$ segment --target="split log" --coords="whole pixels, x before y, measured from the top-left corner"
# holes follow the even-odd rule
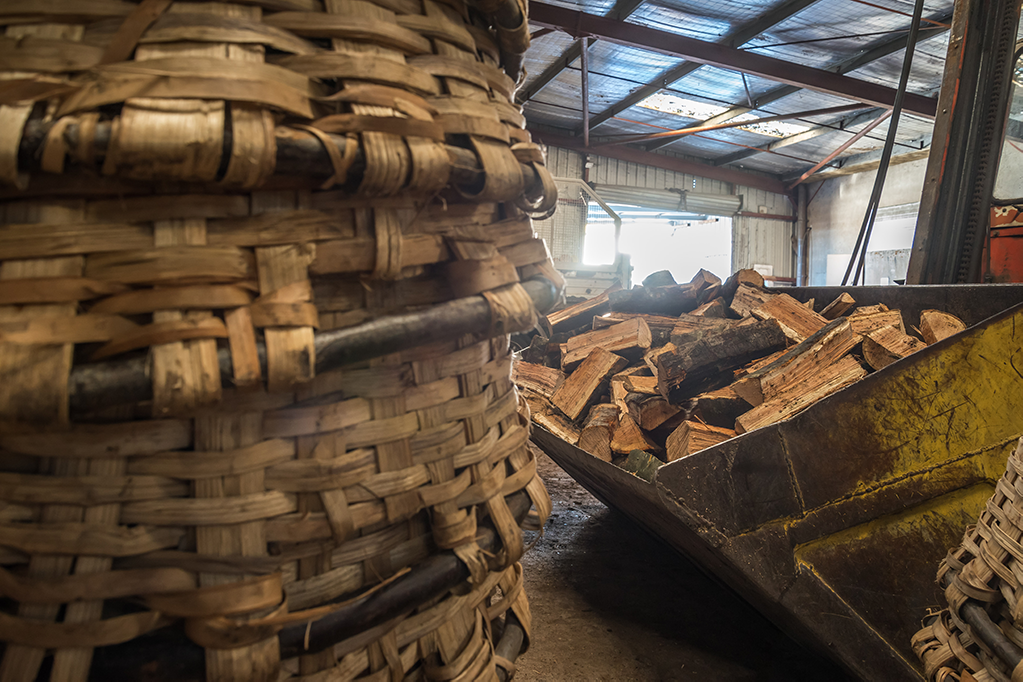
[[[678,284],[669,270],[660,270],[649,275],[641,282],[642,286],[646,288],[677,285]]]
[[[671,332],[670,339],[673,344],[674,339],[695,331],[705,331],[711,329],[717,329],[739,321],[729,319],[716,317],[698,316],[690,314],[681,314],[675,321],[675,325]]]
[[[737,418],[752,408],[751,404],[738,395],[730,386],[696,396],[688,402],[686,407],[690,416],[712,426],[732,428]]]
[[[611,401],[619,411],[620,415],[628,412],[628,406],[626,402],[626,398],[629,392],[624,384],[625,378],[620,375],[616,375],[610,379],[610,395]]]
[[[565,379],[565,374],[557,369],[533,363],[518,360],[513,363],[512,370],[512,382],[521,389],[531,391],[544,397],[550,399]]]
[[[734,374],[736,380],[753,373],[774,362],[786,353],[788,349],[783,349],[754,361],[735,371]]]
[[[821,312],[821,316],[828,320],[832,320],[841,316],[855,305],[855,299],[849,294],[844,292],[824,308]]]
[[[574,372],[564,380],[551,397],[551,402],[568,417],[576,421],[597,399],[599,394],[611,375],[624,368],[628,364],[625,358],[598,347],[592,349]]]
[[[635,374],[624,376],[624,384],[626,389],[631,393],[635,393],[649,395],[659,395],[656,377],[650,376],[642,376]]]
[[[730,303],[731,310],[739,317],[745,317],[751,315],[753,310],[760,307],[775,295],[768,292],[761,288],[755,287],[744,283],[739,285]]]
[[[651,332],[651,346],[658,346],[668,342],[671,333],[677,322],[677,318],[673,317],[632,313],[609,312],[598,317],[594,317],[592,321],[592,330],[605,329],[616,324],[633,319],[640,318],[644,320]]]
[[[664,287],[635,287],[630,290],[615,291],[609,294],[611,310],[619,312],[628,312],[675,316],[695,309],[698,305],[696,293],[690,285],[677,285]]]
[[[965,323],[953,315],[936,310],[925,310],[921,312],[919,330],[925,342],[929,345],[949,337],[966,329]]]
[[[724,300],[720,298],[715,298],[693,310],[689,315],[711,318],[722,318],[726,317],[727,307]]]
[[[622,288],[620,283],[616,282],[612,286],[596,296],[587,300],[548,314],[547,318],[554,332],[562,332],[574,329],[588,322],[593,316],[601,314],[610,310],[609,294]]]
[[[622,414],[617,428],[611,441],[611,449],[614,453],[623,454],[628,454],[634,450],[638,450],[650,452],[657,450],[656,444],[652,442],[640,428],[633,418],[628,414]]]
[[[721,295],[726,301],[730,305],[740,285],[744,284],[753,286],[754,288],[761,289],[764,287],[764,277],[759,273],[752,269],[741,269],[728,277],[722,286]]]
[[[853,326],[853,330],[858,334],[865,335],[875,330],[890,326],[894,326],[904,333],[906,330],[900,310],[891,310],[882,303],[875,306],[862,306],[857,308],[848,316]]]
[[[670,462],[715,445],[736,436],[736,432],[732,429],[712,426],[695,421],[685,421],[667,438],[666,449],[666,460]]]
[[[926,347],[925,343],[900,331],[894,327],[885,327],[872,331],[863,337],[863,356],[867,363],[875,370],[879,370],[900,359]]]
[[[695,276],[690,280],[690,285],[698,292],[713,286],[719,286],[723,283],[719,277],[705,269],[701,268]]]
[[[534,364],[543,365],[547,358],[549,341],[539,334],[535,334],[532,338],[528,347],[522,350],[520,356],[523,361]]]
[[[752,315],[758,319],[775,319],[780,323],[784,332],[789,339],[798,344],[815,333],[827,324],[827,320],[803,305],[787,294],[780,294],[773,297],[752,311]]]
[[[699,291],[697,298],[697,303],[701,306],[716,300],[722,300],[721,298],[722,284],[713,284]]]
[[[657,470],[663,463],[661,460],[645,451],[639,449],[630,452],[625,460],[621,462],[620,467],[624,470],[648,482],[652,483]]]
[[[651,345],[651,334],[649,328],[643,319],[637,318],[601,330],[589,332],[569,339],[566,344],[566,352],[563,356],[562,366],[565,371],[570,371],[585,359],[594,348],[602,348],[616,353],[630,359],[639,359]]]
[[[573,445],[577,444],[581,435],[581,431],[578,426],[557,412],[553,408],[547,412],[540,411],[532,413],[532,420],[536,423],[543,427],[560,439]]]
[[[785,393],[775,397],[750,410],[736,420],[735,431],[741,434],[791,417],[818,401],[866,376],[866,371],[853,356],[847,355],[838,362],[826,367],[822,371],[803,382],[792,387]]]
[[[592,407],[584,423],[578,442],[578,447],[604,461],[611,462],[613,455],[611,448],[611,441],[619,423],[619,409],[615,404],[601,403]]]
[[[673,343],[669,343],[659,348],[652,348],[644,354],[643,360],[645,365],[651,372],[651,376],[657,376],[657,359],[663,354],[676,352],[677,350]]]
[[[672,405],[662,396],[637,393],[628,393],[625,400],[628,409],[628,413],[643,431],[653,431],[670,419],[676,416],[681,411],[680,407]]]
[[[860,343],[862,337],[854,332],[848,319],[842,318],[831,322],[803,342],[789,349],[773,362],[735,382],[732,387],[736,394],[755,406],[787,392],[792,387],[803,383],[839,360]]]
[[[665,347],[673,350],[659,354],[653,360],[660,393],[675,405],[683,400],[730,383],[733,370],[746,364],[755,359],[784,348],[787,342],[784,332],[776,320],[768,319],[745,325],[728,325],[718,329],[694,332],[679,337],[678,341]]]

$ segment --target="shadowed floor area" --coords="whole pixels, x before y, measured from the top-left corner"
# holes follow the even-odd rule
[[[526,585],[533,615],[532,643],[529,651],[518,660],[517,682],[588,680],[712,680],[722,682],[843,681],[848,679],[838,667],[800,647],[743,601],[699,571],[691,562],[643,531],[624,516],[604,506],[543,453],[535,449],[543,478],[554,500],[554,510],[541,539],[523,559]]]

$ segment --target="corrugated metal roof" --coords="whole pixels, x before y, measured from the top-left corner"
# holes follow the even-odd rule
[[[817,0],[792,16],[766,28],[741,47],[755,53],[819,68],[832,68],[905,36],[910,21],[907,15],[913,11],[913,0],[871,0],[895,12],[848,0]],[[727,36],[754,23],[786,0],[646,0],[625,21],[710,42],[724,42]],[[589,48],[589,106],[591,118],[612,107],[644,85],[653,83],[685,60],[598,40]],[[771,80],[747,75],[717,67],[701,66],[680,80],[662,85],[662,93],[727,109],[753,102],[785,85]],[[580,65],[578,58],[524,105],[528,121],[572,133],[581,130]],[[754,153],[734,162],[744,168],[761,170],[776,175],[790,175],[822,159],[870,122],[864,120],[845,131],[835,130],[777,150],[780,154]],[[777,141],[780,137],[732,127],[677,139],[660,149],[711,162]],[[593,143],[623,134],[638,135],[699,124],[699,120],[633,105],[591,131]],[[946,33],[931,36],[917,45],[908,91],[934,97],[939,89],[948,39]],[[753,110],[755,118],[853,104],[851,100],[803,89]],[[538,39],[526,59],[526,88],[576,40],[557,32]],[[896,50],[845,75],[894,88],[898,82],[905,50]],[[928,138],[933,123],[918,116],[904,115],[897,134],[897,152]],[[549,3],[604,16],[615,6],[612,0],[543,0]],[[884,123],[843,153],[840,158],[881,148],[888,124]],[[850,112],[792,120],[801,130],[839,122],[861,112]],[[924,17],[950,17],[953,0],[926,0]]]

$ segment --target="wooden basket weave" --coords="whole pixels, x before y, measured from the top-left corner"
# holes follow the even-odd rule
[[[532,328],[537,311],[521,282],[539,276],[561,286],[544,244],[533,233],[530,215],[552,211],[557,193],[512,98],[529,35],[524,6],[516,0],[238,0],[237,4],[159,0],[6,0],[0,3],[0,477],[0,681],[105,679],[307,680],[496,679],[514,667],[494,652],[494,632],[506,615],[528,631],[529,613],[521,579],[522,527],[539,529],[551,506],[526,444],[528,421],[510,380],[509,333]],[[323,335],[477,297],[490,320],[474,332],[409,339],[342,368],[317,365]],[[87,389],[100,374],[117,386],[133,368],[147,386],[144,401]]]
[[[925,617],[923,628],[913,636],[912,646],[923,665],[926,678],[938,682],[999,682],[1023,679],[1023,534],[1023,438],[1008,459],[1006,473],[998,480],[995,491],[975,525],[968,528],[959,547],[951,551],[939,566],[938,583],[944,586],[948,607]]]

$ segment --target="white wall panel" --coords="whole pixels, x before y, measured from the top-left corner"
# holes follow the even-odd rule
[[[794,210],[786,196],[720,181],[604,157],[592,155],[587,179],[592,183],[661,189],[680,189],[709,194],[737,194],[743,197],[742,211],[757,212],[779,215],[792,215]],[[772,265],[776,276],[792,277],[794,273],[794,260],[792,242],[792,223],[776,220],[735,216],[733,220],[733,239],[732,258],[733,270],[759,263]],[[546,240],[556,263],[578,262],[581,258],[586,213],[583,198],[576,187],[561,187],[558,210],[551,219],[534,222],[537,233]],[[577,152],[555,147],[547,147],[547,167],[555,177],[584,179],[583,156]]]

